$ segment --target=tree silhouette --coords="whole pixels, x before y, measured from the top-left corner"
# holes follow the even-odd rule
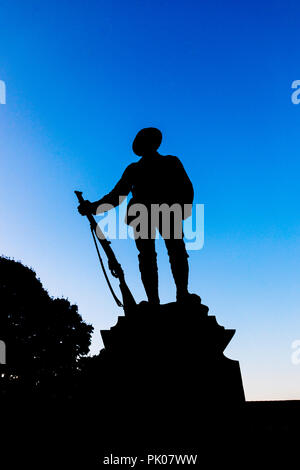
[[[91,340],[92,326],[85,323],[79,313],[76,305],[71,305],[67,299],[61,298],[51,298],[48,293],[43,287],[35,272],[21,263],[4,257],[0,257],[0,339],[6,342],[7,364],[2,367],[1,382],[11,389],[22,388],[28,390],[44,391],[49,394],[55,390],[62,390],[66,387],[70,389],[74,377],[78,374],[80,359],[88,353]]]

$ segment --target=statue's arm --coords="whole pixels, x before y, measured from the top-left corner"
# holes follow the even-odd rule
[[[180,177],[182,188],[181,187],[182,191],[183,202],[187,204],[192,204],[194,197],[194,191],[192,183],[182,163],[178,157],[175,157],[176,161],[176,163],[180,171]]]
[[[98,207],[104,205],[109,205],[113,207],[116,207],[124,200],[131,190],[132,186],[131,177],[131,164],[124,172],[121,178],[112,190],[106,195],[99,200],[92,203],[93,207],[93,214],[104,212]]]

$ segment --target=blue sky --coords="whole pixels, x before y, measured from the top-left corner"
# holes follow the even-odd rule
[[[0,164],[1,252],[33,267],[51,295],[65,296],[77,304],[84,319],[96,326],[92,352],[97,352],[101,344],[99,330],[113,325],[121,312],[114,304],[98,266],[87,223],[77,213],[73,189],[81,189],[90,200],[98,199],[112,188],[128,164],[136,159],[131,149],[132,140],[139,129],[146,126],[159,126],[164,136],[161,153],[179,155],[194,184],[197,203],[205,204],[205,245],[201,251],[190,252],[191,273],[190,289],[199,294],[221,325],[238,330],[226,352],[228,356],[240,360],[247,399],[298,399],[300,394],[300,367],[291,363],[291,342],[300,338],[299,306],[300,302],[299,140],[300,106],[291,103],[292,81],[300,79],[299,54],[299,5],[294,1],[213,1],[208,2],[152,0],[72,1],[38,1],[2,1],[0,5],[0,80],[6,81],[7,105],[0,105]],[[138,270],[136,250],[132,240],[113,241],[113,246],[127,274],[127,279],[138,301],[144,298]],[[173,301],[175,292],[163,243],[158,243],[161,301]]]

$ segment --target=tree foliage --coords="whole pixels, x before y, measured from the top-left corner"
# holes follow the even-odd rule
[[[79,314],[77,306],[71,304],[66,298],[52,298],[43,287],[35,272],[21,263],[4,257],[0,257],[0,339],[6,343],[6,349],[7,365],[1,369],[5,372],[6,379],[34,387],[48,386],[54,382],[65,381],[70,377],[76,375],[80,359],[89,352],[93,327],[85,323]]]

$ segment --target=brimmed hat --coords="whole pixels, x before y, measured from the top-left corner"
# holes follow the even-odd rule
[[[156,128],[148,127],[150,128],[145,128],[139,131],[134,140],[132,146],[134,153],[139,156],[142,156],[145,152],[154,151],[158,149],[161,143],[162,139],[162,135],[161,131]]]

